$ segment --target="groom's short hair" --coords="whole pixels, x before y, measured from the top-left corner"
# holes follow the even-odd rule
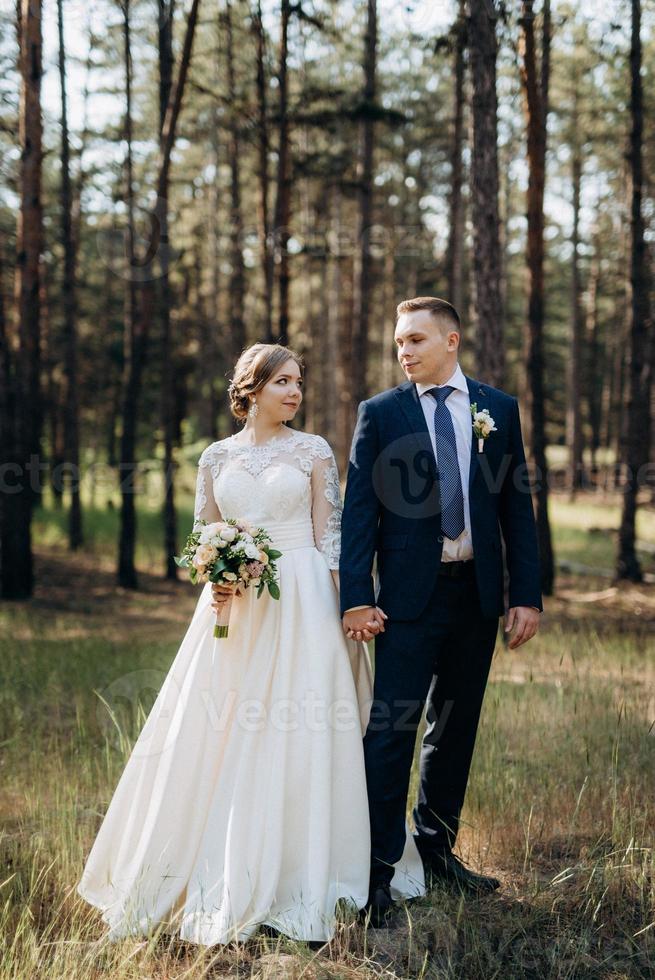
[[[396,323],[402,314],[427,310],[440,324],[445,323],[450,330],[461,332],[460,316],[454,306],[444,299],[430,296],[422,296],[402,301],[396,308]]]

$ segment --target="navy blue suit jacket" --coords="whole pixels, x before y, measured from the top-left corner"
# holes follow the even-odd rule
[[[341,612],[358,605],[379,605],[391,618],[408,621],[420,617],[436,585],[443,543],[440,527],[440,503],[437,465],[415,383],[406,382],[360,403],[348,470],[342,526],[342,544],[339,570]],[[478,439],[472,434],[469,499],[475,570],[484,616],[497,617],[504,614],[504,583],[501,532],[504,540],[509,577],[509,606],[533,606],[542,609],[536,528],[516,398],[467,376],[470,400],[480,410],[487,407],[498,429],[486,438],[483,453],[478,452]],[[376,555],[380,589],[376,598],[372,570]]]

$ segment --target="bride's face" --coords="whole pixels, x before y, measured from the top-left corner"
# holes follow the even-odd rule
[[[256,398],[259,411],[269,417],[272,422],[285,422],[293,419],[302,401],[302,386],[303,382],[299,367],[292,358],[281,365],[271,378],[257,393]]]

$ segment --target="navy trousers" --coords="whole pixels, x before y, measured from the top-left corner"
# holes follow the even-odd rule
[[[406,804],[418,725],[426,706],[427,727],[421,747],[419,797],[413,813],[421,853],[454,846],[464,799],[481,708],[498,629],[498,618],[483,617],[472,562],[461,578],[439,576],[427,609],[418,620],[403,622],[386,620],[385,632],[376,639],[374,700],[364,743],[372,845],[371,881],[391,881],[394,866],[404,850]]]

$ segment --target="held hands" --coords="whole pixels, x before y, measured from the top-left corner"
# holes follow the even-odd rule
[[[369,641],[380,633],[385,631],[384,622],[388,617],[380,607],[369,606],[359,609],[346,612],[342,621],[345,634],[350,639]]]
[[[215,582],[212,586],[212,600],[211,607],[217,615],[230,596],[240,596],[244,594],[244,588],[241,582],[230,585],[217,584]]]
[[[532,638],[538,630],[540,613],[536,608],[520,606],[510,608],[505,619],[505,633],[514,631],[507,646],[511,649],[515,649]]]

